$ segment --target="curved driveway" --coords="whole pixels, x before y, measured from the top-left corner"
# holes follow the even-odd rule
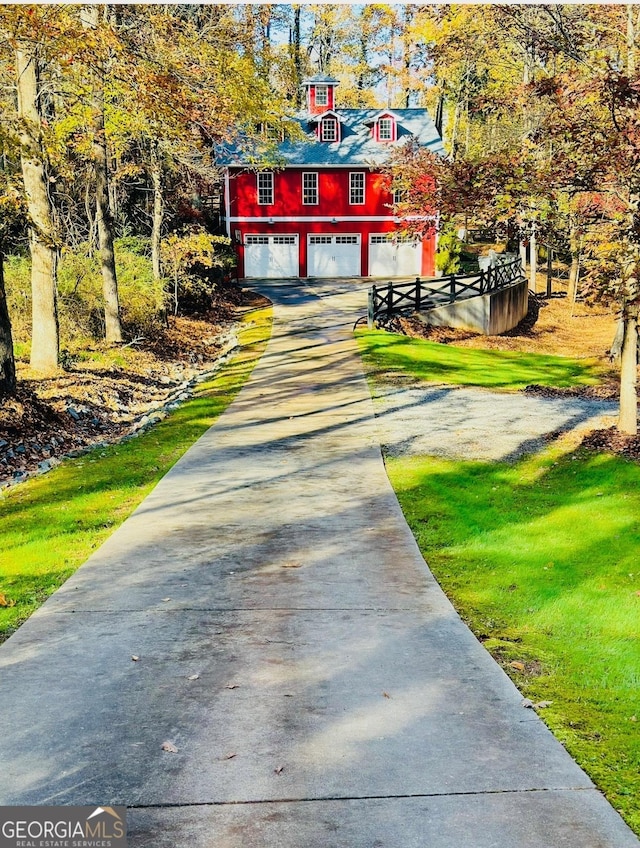
[[[107,543],[0,649],[0,804],[127,804],[131,846],[161,848],[628,848],[640,844],[531,710],[523,709],[517,690],[461,622],[427,570],[387,481],[376,436],[372,405],[351,334],[354,317],[363,312],[364,293],[326,284],[261,286],[276,304],[272,342],[244,389],[218,422],[197,442]],[[160,749],[169,740],[178,752]]]

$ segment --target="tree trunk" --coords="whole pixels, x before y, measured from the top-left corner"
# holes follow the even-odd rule
[[[535,294],[537,290],[537,249],[535,225],[532,225],[529,247],[530,253],[530,261],[529,274],[530,278],[529,283],[529,287]]]
[[[162,277],[161,256],[161,235],[164,210],[162,176],[162,169],[158,151],[158,143],[154,138],[151,142],[151,173],[153,189],[153,209],[151,243],[152,266],[154,279],[158,280]]]
[[[570,222],[570,246],[571,260],[567,296],[571,303],[576,299],[580,265],[580,237],[578,227],[576,221],[572,218]]]
[[[57,370],[59,353],[59,331],[57,311],[57,271],[58,251],[54,220],[54,209],[48,190],[48,161],[41,130],[40,97],[36,55],[33,47],[24,43],[15,48],[16,68],[16,84],[20,139],[21,166],[29,216],[29,239],[32,267],[31,275],[32,289],[32,338],[30,364],[35,371],[42,373],[51,373]]]
[[[436,106],[434,122],[437,131],[441,138],[443,137],[443,129],[444,107],[444,96],[441,90],[438,97],[437,106]]]
[[[293,54],[295,94],[294,94],[296,109],[302,108],[302,65],[301,42],[301,10],[299,5],[294,5],[294,12],[293,41]]]
[[[451,132],[450,147],[450,155],[455,159],[456,157],[457,137],[461,108],[462,104],[461,100],[457,100],[456,102],[453,119]]]
[[[121,343],[123,338],[122,331],[114,250],[113,219],[109,199],[109,174],[104,112],[104,68],[99,60],[94,67],[94,83],[92,131],[92,155],[95,171],[96,201],[96,218],[103,284],[106,341],[110,343]],[[83,20],[97,30],[99,6],[93,6],[84,8]]]
[[[638,413],[637,390],[637,364],[638,330],[637,326],[638,312],[638,306],[632,306],[625,309],[623,317],[624,323],[624,336],[622,345],[621,364],[620,407],[618,423],[618,430],[622,433],[630,435],[637,435],[638,430],[637,417]]]
[[[11,325],[7,305],[4,285],[3,264],[3,255],[0,249],[0,398],[14,393],[16,388],[16,376]]]
[[[633,17],[634,7],[635,3],[626,3],[627,19],[626,35],[627,49],[627,71],[629,76],[632,77],[635,75],[636,66],[635,47],[635,27]]]

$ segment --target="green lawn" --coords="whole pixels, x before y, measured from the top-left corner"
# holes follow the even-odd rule
[[[251,372],[268,340],[271,324],[271,310],[261,310],[251,314],[240,328],[240,350],[212,381],[200,385],[196,396],[185,403],[169,417],[137,438],[69,460],[45,475],[34,478],[0,495],[0,640],[9,636],[124,520],[191,444],[197,440],[229,404]]]
[[[577,360],[558,356],[456,347],[377,330],[360,330],[356,335],[368,371],[375,375],[404,374],[424,381],[479,386],[506,391],[516,391],[533,384],[560,388],[579,385],[594,385],[600,381],[604,370],[593,360]]]
[[[413,532],[432,571],[465,620],[495,658],[504,666],[524,695],[535,702],[552,701],[540,715],[634,829],[640,834],[640,466],[619,458],[577,449],[568,437],[515,464],[457,461],[428,457],[387,458],[388,473]],[[597,362],[553,356],[461,348],[379,331],[361,331],[357,336],[367,371],[374,382],[397,374],[425,381],[516,391],[532,383],[558,387],[598,383],[603,373]]]
[[[531,456],[514,465],[447,461],[430,457],[388,459],[388,472],[408,521],[433,572],[466,621],[494,656],[502,662],[527,698],[554,702],[540,714],[634,829],[640,833],[640,513],[640,467],[622,459],[572,450],[558,443],[539,456]],[[524,664],[523,672],[509,666],[513,661]]]

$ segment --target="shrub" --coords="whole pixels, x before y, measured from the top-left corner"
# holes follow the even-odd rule
[[[89,252],[88,244],[77,250],[63,250],[58,272],[59,312],[61,347],[72,347],[74,340],[90,338],[98,340],[104,337],[104,323],[101,270],[98,256]],[[148,239],[137,237],[127,237],[115,241],[116,263],[122,319],[127,336],[147,335],[160,325],[165,306],[164,282],[154,280],[148,252]],[[24,256],[9,256],[5,266],[7,294],[15,341],[22,344],[29,339],[31,331],[31,301],[30,260]]]
[[[457,235],[456,229],[453,225],[447,224],[440,232],[438,238],[438,248],[436,254],[436,267],[444,275],[456,273],[461,270],[461,256],[463,248],[463,244]]]
[[[235,264],[235,258],[228,237],[210,234],[201,227],[191,226],[170,234],[162,242],[162,258],[166,273],[170,279],[172,307],[176,314],[179,307],[183,312],[206,311],[211,305],[211,299],[213,291],[225,272]]]

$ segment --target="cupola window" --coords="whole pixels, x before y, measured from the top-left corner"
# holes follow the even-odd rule
[[[316,106],[326,106],[329,104],[328,87],[327,85],[316,85],[315,90],[315,102]]]

